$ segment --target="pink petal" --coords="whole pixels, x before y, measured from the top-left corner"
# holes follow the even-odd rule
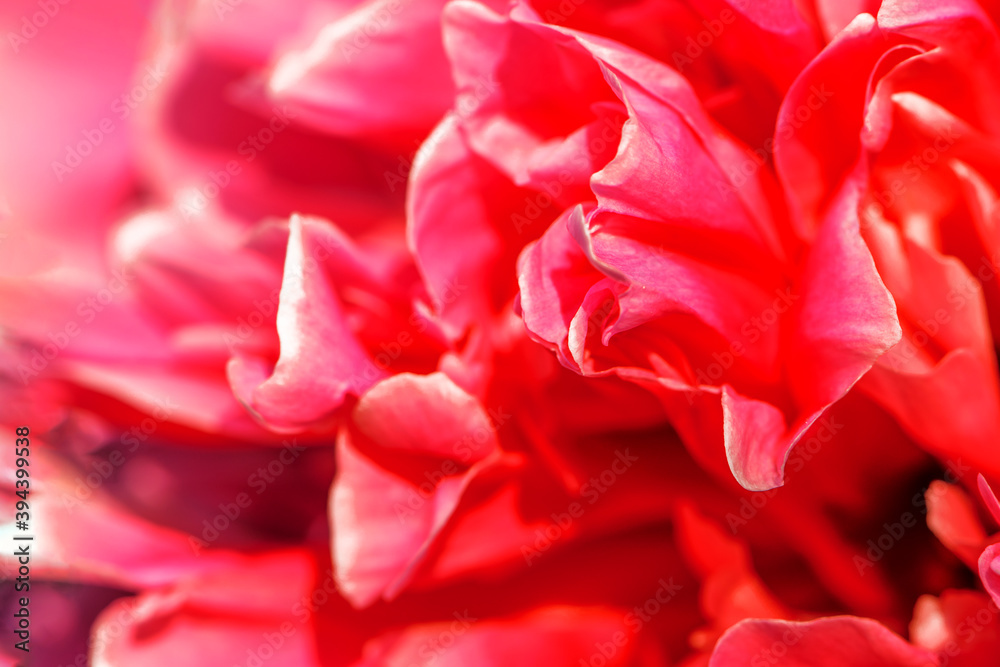
[[[468,464],[478,462],[495,451],[498,443],[491,419],[478,400],[464,391],[442,373],[435,373],[425,376],[403,373],[387,379],[377,384],[361,398],[354,411],[354,423],[362,433],[382,447],[445,458],[454,458]]]
[[[451,327],[452,335],[458,337],[470,326],[489,317],[514,294],[515,286],[511,278],[514,254],[520,244],[530,239],[521,227],[515,228],[507,211],[523,207],[525,194],[518,190],[490,165],[471,151],[454,115],[449,115],[436,129],[416,158],[411,175],[408,203],[408,239],[435,309]],[[485,199],[484,191],[496,198]]]
[[[866,13],[874,16],[877,12],[882,0],[816,0],[816,9],[824,35],[827,41],[831,41],[860,14]]]
[[[735,478],[744,488],[754,491],[766,490],[782,485],[784,477],[784,465],[793,444],[785,437],[786,425],[782,412],[770,404],[741,396],[727,386],[722,390],[722,402],[724,417],[723,426],[727,460]]]
[[[822,618],[811,622],[797,623],[787,621],[745,620],[732,627],[719,641],[709,663],[709,667],[732,667],[748,664],[748,660],[769,661],[789,667],[815,667],[851,665],[855,667],[926,667],[937,663],[932,653],[909,644],[877,622],[872,620],[848,616]]]
[[[491,419],[475,398],[467,394],[440,372],[427,376],[400,374],[378,384],[361,398],[354,412],[354,423],[361,437],[345,432],[338,441],[338,473],[331,492],[330,509],[333,527],[333,550],[341,588],[353,604],[363,608],[388,591],[401,587],[410,568],[449,519],[473,474],[467,467],[495,455],[498,445]],[[417,462],[415,474],[407,476],[387,469],[360,451],[361,446],[379,461],[388,455],[408,454]],[[403,468],[406,462],[397,459],[397,466]]]
[[[95,623],[90,659],[94,665],[147,665],[154,667],[174,665],[178,659],[192,666],[214,667],[225,664],[241,664],[265,658],[269,665],[316,667],[324,663],[319,658],[314,627],[309,615],[295,614],[294,610],[306,611],[302,601],[313,593],[313,560],[301,552],[280,552],[247,558],[225,571],[185,581],[177,585],[142,595],[134,599],[122,598],[107,608]]]
[[[697,512],[692,505],[683,504],[679,509],[677,521],[678,543],[701,580],[700,599],[701,609],[710,622],[709,628],[699,632],[699,640],[714,641],[727,628],[743,619],[756,617],[789,618],[791,613],[768,589],[755,570],[748,545],[723,531],[721,526]]]
[[[360,4],[349,13],[327,24],[306,48],[290,51],[279,58],[269,79],[270,96],[299,113],[302,122],[328,132],[346,136],[369,135],[382,141],[396,137],[400,145],[412,150],[411,140],[420,140],[453,104],[455,91],[442,44],[441,29],[442,1],[433,0],[404,3],[393,0],[378,0]]]
[[[987,508],[996,522],[1000,525],[1000,502],[983,475],[979,474],[977,478],[977,483],[980,494]]]
[[[995,604],[1000,605],[1000,544],[994,544],[986,549],[982,554],[979,560],[979,571],[980,577],[985,588],[992,598]]]
[[[443,475],[437,484],[425,479],[422,487],[387,471],[358,452],[347,437],[343,436],[338,443],[338,474],[331,491],[329,511],[333,528],[333,553],[339,590],[355,607],[365,608],[387,594],[389,588],[401,586],[412,563],[425,548],[432,536],[450,516],[464,487],[461,477]]]
[[[946,590],[938,597],[924,595],[917,599],[909,629],[911,640],[915,645],[936,652],[940,657],[941,663],[958,667],[977,667],[990,664],[1000,650],[1000,622],[992,608],[993,604],[987,595],[977,591],[963,590]],[[983,622],[988,612],[989,617]]]
[[[941,542],[971,568],[975,568],[987,539],[986,533],[977,514],[977,509],[971,498],[960,487],[940,481],[933,481],[925,495],[928,513],[927,518],[928,527]]]
[[[526,661],[558,667],[576,667],[581,660],[596,656],[606,666],[633,665],[637,648],[635,641],[620,646],[613,643],[613,637],[626,637],[622,611],[597,607],[544,607],[530,613],[506,618],[479,618],[465,609],[456,611],[451,619],[443,622],[413,625],[405,629],[386,633],[372,640],[365,646],[364,657],[355,667],[401,666],[426,662],[446,667],[462,667],[481,664],[517,664]],[[613,648],[604,650],[612,657],[603,656],[599,648],[606,644]]]
[[[273,427],[285,430],[296,430],[330,417],[348,394],[359,394],[384,375],[384,371],[374,366],[349,325],[322,263],[316,261],[317,238],[322,222],[292,217],[277,319],[278,336],[281,342],[281,354],[271,376],[248,394],[246,380],[260,378],[260,371],[250,373],[243,362],[237,361],[231,370],[234,385],[250,409]],[[340,260],[338,249],[327,250],[328,261]]]
[[[560,360],[570,368],[574,366],[567,342],[571,324],[592,285],[601,278],[601,274],[594,268],[569,232],[567,225],[571,215],[582,215],[581,211],[573,209],[564,214],[546,230],[542,238],[526,247],[518,261],[518,273],[520,289],[520,306],[526,327],[532,335],[559,351]]]
[[[868,237],[880,271],[899,308],[904,329],[904,339],[884,355],[862,382],[861,387],[899,419],[903,426],[932,452],[944,458],[960,458],[976,469],[1000,473],[1000,454],[990,445],[1000,437],[1000,389],[997,382],[992,338],[979,284],[960,261],[902,238],[895,228],[885,223],[875,223],[869,228]]]
[[[31,461],[43,483],[32,488],[35,536],[39,543],[47,545],[33,561],[35,574],[52,579],[69,579],[79,582],[130,589],[161,586],[190,576],[230,568],[238,558],[231,553],[199,552],[187,535],[140,518],[81,476],[71,477],[72,470],[46,450],[46,445],[40,444],[33,449]],[[118,544],[118,549],[108,549],[105,543],[94,539],[94,535],[102,535]],[[8,469],[9,476],[13,479],[13,469]]]
[[[872,70],[888,46],[870,15],[861,15],[856,18],[824,51],[805,68],[790,89],[782,105],[775,134],[774,158],[776,170],[784,186],[794,214],[793,220],[800,235],[810,237],[815,234],[842,181],[855,167],[861,152],[860,138],[868,90],[868,78],[856,76],[855,72]],[[795,118],[797,111],[806,121]]]
[[[858,186],[848,183],[832,208],[808,254],[800,282],[801,306],[793,312],[794,326],[787,358],[789,380],[797,404],[806,410],[815,410],[841,398],[883,353],[900,340],[901,332],[893,299],[880,278],[869,250],[860,236],[857,212]]]

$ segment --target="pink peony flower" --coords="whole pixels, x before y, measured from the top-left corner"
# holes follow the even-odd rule
[[[17,1],[0,10],[8,97],[1,109],[7,149],[0,159],[0,430],[9,448],[0,460],[10,545],[0,560],[7,616],[0,664],[381,667],[553,664],[568,667],[799,665],[993,666],[1000,654],[1000,402],[995,337],[998,320],[996,120],[999,5],[969,1],[606,0],[244,0],[70,3]]]

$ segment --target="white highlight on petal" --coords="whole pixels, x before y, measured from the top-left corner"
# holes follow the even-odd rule
[[[133,262],[139,258],[146,247],[156,240],[171,233],[176,227],[176,222],[172,217],[161,212],[149,211],[136,215],[124,223],[117,231],[113,240],[114,251],[121,260],[127,263]]]

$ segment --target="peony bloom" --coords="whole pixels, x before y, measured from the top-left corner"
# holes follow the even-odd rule
[[[555,665],[562,667],[857,665],[993,667],[1000,656],[1000,418],[996,138],[1000,7],[984,0],[760,0],[166,0],[76,3],[17,1],[0,10],[5,96],[0,168],[0,433],[10,447],[0,461],[9,545],[0,559],[6,629],[0,664],[363,667]]]

